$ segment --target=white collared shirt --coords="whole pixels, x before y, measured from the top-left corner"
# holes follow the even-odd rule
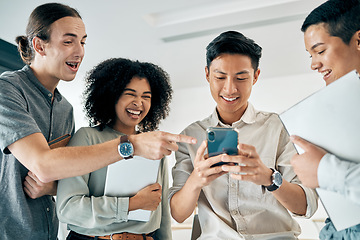
[[[296,239],[301,230],[298,224],[291,216],[286,208],[282,206],[270,192],[264,191],[262,187],[251,182],[234,180],[226,174],[218,178],[202,189],[198,201],[198,214],[202,232],[201,239]],[[239,142],[255,146],[258,154],[267,167],[277,169],[287,181],[298,184],[305,190],[307,204],[307,209],[305,217],[311,217],[317,209],[317,196],[315,191],[301,185],[290,164],[290,159],[296,152],[294,146],[290,141],[287,133],[276,114],[256,111],[253,106],[249,103],[248,107],[241,119],[230,126],[220,122],[216,110],[207,118],[190,125],[181,133],[197,138],[198,143],[194,145],[179,143],[179,150],[175,153],[176,163],[173,169],[173,186],[170,190],[169,199],[182,188],[193,170],[193,162],[195,158],[197,149],[206,137],[206,128],[215,126],[228,127],[235,127],[239,133]]]
[[[358,163],[348,161],[339,159],[334,155],[327,153],[321,160],[318,169],[318,180],[320,188],[331,191],[336,192],[342,195],[346,198],[356,203],[360,204],[360,164]]]

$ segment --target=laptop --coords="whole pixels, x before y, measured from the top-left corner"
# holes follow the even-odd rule
[[[348,161],[360,163],[360,78],[356,71],[352,71],[326,87],[314,93],[279,115],[286,129],[290,135],[297,135],[335,155],[339,158]],[[360,223],[360,204],[346,199],[340,194],[322,189],[316,189],[322,203],[327,213],[338,231]],[[300,147],[295,145],[299,154],[304,152]]]
[[[131,159],[127,160],[122,160],[108,166],[107,171],[104,193],[105,196],[128,197],[134,196],[138,191],[149,185],[156,183],[158,175],[160,160],[150,160],[139,156],[135,156]],[[151,214],[151,210],[146,210],[138,209],[140,210],[130,211],[128,215],[128,220],[145,221],[145,222],[149,221]]]

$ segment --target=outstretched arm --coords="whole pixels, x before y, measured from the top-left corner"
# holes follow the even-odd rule
[[[76,147],[63,147],[52,149],[50,149],[46,140],[41,133],[34,133],[15,142],[8,147],[11,153],[28,169],[36,175],[39,180],[45,183],[64,178],[79,176],[94,171],[117,161],[120,160],[120,156],[117,151],[117,146],[121,140],[117,139],[108,142],[92,146]]]
[[[23,165],[37,176],[39,180],[45,183],[60,179],[82,175],[100,169],[121,159],[117,149],[120,140],[116,139],[103,143],[91,146],[69,147],[65,147],[50,149],[46,140],[41,133],[34,133],[15,142],[7,147],[10,151]],[[177,142],[195,143],[196,139],[187,136],[162,132],[149,132],[130,136],[129,139],[134,146],[135,154],[151,159],[161,159],[163,156],[171,154],[171,151],[177,150]]]

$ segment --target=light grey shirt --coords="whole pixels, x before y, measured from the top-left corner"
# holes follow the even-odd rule
[[[270,192],[264,191],[263,187],[250,182],[231,179],[228,173],[218,178],[202,189],[198,201],[198,212],[202,233],[199,239],[296,239],[301,230],[296,220],[292,218],[287,209],[280,204]],[[303,189],[306,195],[307,205],[306,217],[311,217],[317,209],[317,196],[314,190],[305,187],[301,185],[290,164],[290,159],[296,152],[294,146],[290,141],[288,135],[276,114],[256,111],[250,103],[241,119],[230,126],[221,123],[215,110],[211,116],[188,126],[182,133],[197,138],[198,143],[194,145],[179,143],[179,150],[176,154],[176,163],[173,169],[173,186],[170,190],[169,199],[182,188],[193,170],[193,163],[198,148],[202,141],[206,139],[206,128],[215,126],[228,127],[235,127],[239,133],[239,142],[255,146],[260,158],[267,167],[276,169],[281,172],[283,178],[292,183],[299,184]]]
[[[360,204],[360,164],[348,161],[341,160],[334,155],[328,153],[324,156],[320,162],[318,169],[318,179],[320,188],[339,193],[356,203]]]
[[[130,232],[139,234],[155,232],[154,239],[171,239],[171,220],[169,211],[168,194],[168,168],[166,159],[164,157],[160,163],[157,182],[162,186],[162,200],[156,210],[151,213],[150,220],[147,222],[128,220],[129,197],[114,197],[104,196],[104,191],[107,167],[82,176],[64,179],[59,181],[58,185],[57,200],[57,210],[59,221],[66,223],[69,229],[81,234],[99,236],[108,235],[112,233]],[[91,128],[87,127],[79,129],[69,143],[70,146],[84,146],[96,144],[111,140],[119,137],[123,134],[107,127],[100,131],[98,127]],[[134,173],[137,170],[133,169]]]

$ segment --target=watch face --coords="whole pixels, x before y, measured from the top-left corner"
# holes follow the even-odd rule
[[[128,143],[130,142],[124,142],[126,143],[122,143],[119,148],[119,153],[120,151],[121,156],[126,157],[128,157],[132,155],[133,153],[133,148],[132,144]]]
[[[275,172],[274,176],[273,181],[277,186],[281,186],[282,182],[282,177],[280,173],[279,172]]]

